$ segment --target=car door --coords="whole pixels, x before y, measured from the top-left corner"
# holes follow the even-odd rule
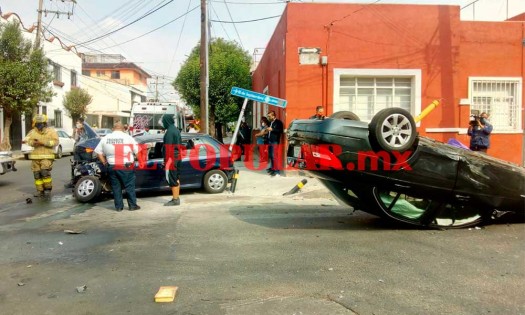
[[[201,137],[187,138],[186,137],[182,139],[183,145],[186,149],[185,154],[183,151],[183,159],[182,159],[180,176],[181,180],[181,186],[185,188],[198,188],[202,187],[202,181],[205,173],[206,173],[208,165],[208,155],[207,151],[205,143]]]
[[[139,144],[141,147],[139,154],[140,155],[139,160],[144,159],[144,166],[139,161],[135,162],[136,170],[136,187],[139,189],[152,189],[167,186],[165,175],[164,161],[162,152],[163,144],[162,140],[158,141],[152,140],[152,141]]]

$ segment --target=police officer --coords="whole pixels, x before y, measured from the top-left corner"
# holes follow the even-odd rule
[[[94,151],[98,156],[99,160],[107,167],[113,193],[115,207],[118,212],[122,211],[124,207],[122,189],[125,188],[127,195],[128,210],[132,211],[141,209],[137,204],[135,186],[134,155],[138,155],[138,145],[134,138],[125,132],[122,122],[116,122],[113,128],[113,132],[102,138]]]
[[[34,175],[34,181],[37,192],[36,192],[35,197],[44,197],[46,192],[50,193],[52,189],[52,180],[51,173],[55,155],[54,148],[58,145],[59,141],[57,132],[52,128],[47,126],[47,116],[38,114],[33,120],[34,127],[26,136],[23,141],[34,148],[29,155],[29,159],[32,161],[31,165],[31,169]]]

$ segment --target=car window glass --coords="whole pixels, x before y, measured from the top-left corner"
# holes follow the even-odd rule
[[[163,157],[163,142],[149,142],[148,144],[147,142],[148,150],[148,159],[162,159]]]

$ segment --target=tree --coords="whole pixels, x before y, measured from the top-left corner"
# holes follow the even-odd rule
[[[243,100],[244,99],[230,95],[230,89],[235,86],[246,89],[251,89],[251,77],[250,72],[251,58],[247,51],[244,51],[235,41],[227,41],[221,38],[212,40],[210,44],[209,63],[209,113],[210,131],[211,135],[222,141],[221,125],[237,119]],[[187,59],[182,66],[173,84],[174,88],[180,93],[181,97],[186,103],[190,105],[195,115],[200,117],[200,43],[192,51]]]
[[[80,118],[85,116],[87,112],[87,107],[93,100],[91,95],[85,90],[81,88],[73,88],[67,92],[63,98],[63,105],[74,122]]]
[[[14,21],[9,23],[0,25],[0,105],[3,109],[5,123],[4,128],[3,137],[0,143],[0,150],[11,150],[10,131],[12,120],[15,115],[28,114],[32,113],[40,101],[49,102],[53,94],[50,84],[52,77],[48,70],[47,61],[41,48],[36,48],[32,49],[31,42],[23,38],[18,22]]]

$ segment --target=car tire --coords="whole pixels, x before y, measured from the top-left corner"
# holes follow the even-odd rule
[[[59,145],[57,149],[57,151],[55,155],[56,160],[57,159],[61,159],[63,155],[62,149],[63,148]]]
[[[211,170],[205,174],[204,179],[203,185],[206,192],[214,194],[223,192],[226,188],[228,181],[227,175],[223,171],[219,170]]]
[[[335,119],[339,119],[350,120],[360,121],[360,118],[354,113],[350,111],[338,111],[329,116],[329,118]]]
[[[418,135],[415,122],[411,114],[406,110],[399,108],[386,108],[377,113],[369,124],[370,142],[374,150],[378,151],[382,150],[390,152],[395,151],[405,151],[411,148],[414,144]]]
[[[99,178],[95,176],[85,176],[80,178],[75,185],[74,191],[74,195],[76,199],[80,202],[85,203],[96,201],[100,197],[102,189],[102,185]]]
[[[29,160],[29,154],[24,154],[24,156],[25,160]]]

